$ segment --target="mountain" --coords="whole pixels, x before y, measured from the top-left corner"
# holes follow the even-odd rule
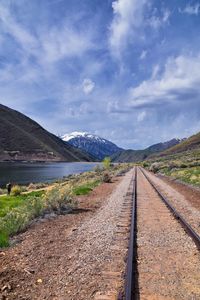
[[[143,150],[124,150],[114,154],[111,158],[113,162],[136,162],[144,160],[152,154],[160,152],[172,147],[182,142],[184,140],[174,138],[174,139],[171,140],[166,142],[155,144]]]
[[[181,142],[174,146],[162,152],[155,156],[163,156],[172,155],[188,151],[197,150],[199,150],[200,148],[200,132],[186,139],[181,140]]]
[[[5,106],[0,104],[0,161],[19,161],[23,160],[34,161],[89,161],[90,157],[86,154],[68,144],[69,143],[64,143],[61,139],[50,133],[43,128],[37,123],[23,114]]]
[[[67,134],[62,137],[63,141],[70,143],[73,146],[85,151],[85,152],[99,160],[101,160],[107,156],[110,156],[117,152],[121,151],[122,149],[117,146],[113,143],[96,135],[90,134],[86,132],[73,132],[69,134]]]

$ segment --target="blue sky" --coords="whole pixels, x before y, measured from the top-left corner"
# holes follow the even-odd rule
[[[61,135],[73,131],[86,131],[97,134],[116,143],[121,147],[137,149],[142,148],[157,142],[169,140],[174,137],[186,137],[200,130],[200,2],[180,0],[174,1],[138,0],[6,0],[0,0],[0,102],[20,111],[34,119],[51,132]]]

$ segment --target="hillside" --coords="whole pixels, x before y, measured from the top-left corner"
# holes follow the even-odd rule
[[[34,121],[21,113],[0,104],[0,119],[1,123],[0,130],[0,161],[19,161],[23,160],[34,161],[69,161],[67,162],[76,161],[89,161],[90,157],[86,154],[66,143],[65,143],[60,139],[47,131]]]
[[[161,152],[158,156],[163,156],[170,155],[182,152],[194,150],[200,148],[200,132],[192,136],[178,144],[165,151]]]
[[[110,156],[117,152],[123,150],[113,143],[107,140],[96,135],[85,132],[72,132],[72,133],[64,135],[62,138],[63,140],[69,143],[73,146],[78,148],[86,152],[90,155],[98,160],[101,160],[107,156]]]
[[[136,162],[141,161],[148,158],[150,155],[155,153],[160,152],[180,143],[183,140],[177,139],[172,139],[172,140],[162,143],[158,143],[151,146],[143,150],[127,150],[121,151],[115,154],[111,157],[113,162]]]
[[[198,133],[185,140],[179,144],[167,150],[160,153],[149,156],[147,160],[143,162],[143,165],[148,168],[155,173],[159,172],[164,175],[166,175],[183,182],[188,184],[188,183],[198,187],[200,187],[200,133]]]

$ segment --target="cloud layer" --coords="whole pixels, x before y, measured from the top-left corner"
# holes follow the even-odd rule
[[[200,10],[199,2],[189,2],[185,0],[176,4],[171,0],[163,3],[157,0],[108,0],[104,1],[94,0],[76,1],[30,0],[1,0],[0,8],[0,102],[16,109],[28,115],[56,134],[61,135],[71,131],[86,131],[98,134],[115,142],[120,146],[130,148],[142,148],[154,143],[176,137],[184,137],[200,130],[200,38],[199,34],[200,24],[199,14]]]

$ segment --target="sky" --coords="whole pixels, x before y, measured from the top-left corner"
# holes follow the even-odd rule
[[[23,113],[40,123],[43,127],[59,136],[74,131],[85,131],[102,136],[124,148],[141,149],[158,142],[169,140],[174,137],[183,138],[200,131],[200,1],[176,0],[68,0],[0,0],[0,103],[6,105]]]

